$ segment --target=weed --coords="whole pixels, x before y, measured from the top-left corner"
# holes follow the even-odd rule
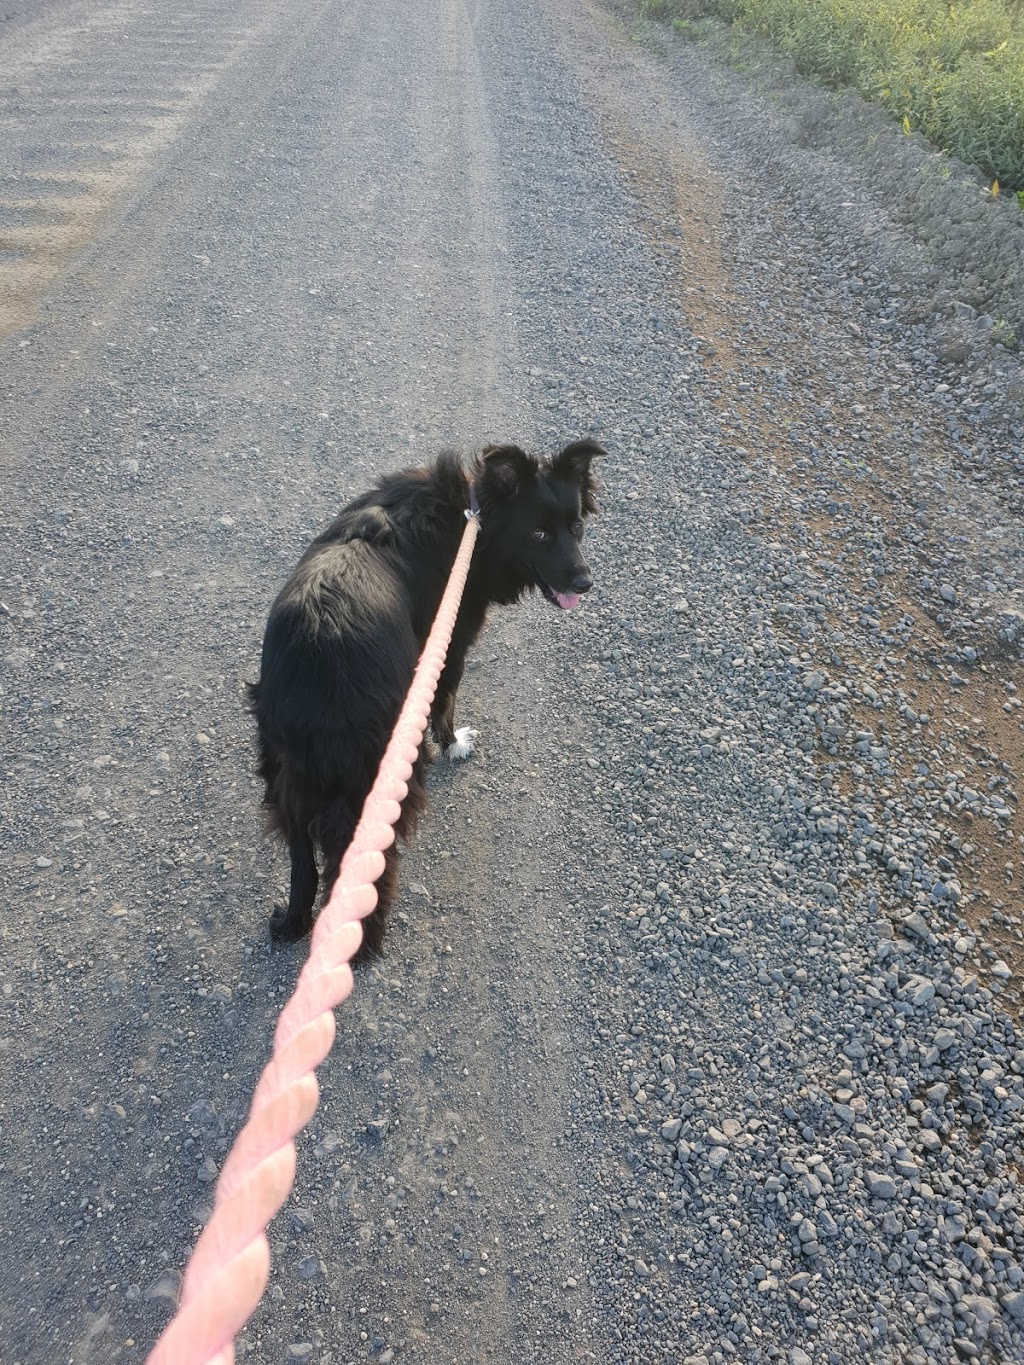
[[[762,34],[792,58],[799,72],[832,87],[850,86],[889,109],[906,131],[918,131],[944,150],[976,166],[1008,191],[1024,191],[1024,7],[1019,0],[966,0],[956,5],[944,0],[636,0],[646,16],[673,20],[676,29],[690,37],[690,26],[706,15]],[[735,43],[728,60],[739,71],[749,65]]]
[[[1015,328],[1003,319],[997,319],[992,331],[992,341],[1009,351],[1014,352],[1018,350],[1019,343]]]
[[[683,40],[691,42],[700,42],[704,37],[708,28],[705,22],[698,20],[675,18],[672,24],[673,29]]]

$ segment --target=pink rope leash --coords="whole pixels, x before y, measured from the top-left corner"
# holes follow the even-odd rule
[[[309,956],[290,999],[278,1018],[271,1057],[255,1089],[249,1116],[226,1159],[217,1184],[213,1212],[196,1245],[184,1277],[179,1307],[148,1358],[148,1365],[234,1365],[234,1338],[260,1302],[269,1277],[270,1252],[265,1230],[292,1190],[296,1161],[295,1137],[318,1108],[319,1091],[315,1070],[328,1054],[335,1038],[334,1008],[350,995],[354,978],[349,964],[362,939],[361,922],[377,904],[376,882],[385,867],[383,851],[389,847],[423,736],[459,608],[478,529],[478,516],[467,513],[468,520],[442,601],[390,741],[331,893],[315,924]]]

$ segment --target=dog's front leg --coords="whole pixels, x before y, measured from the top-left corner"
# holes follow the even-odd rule
[[[473,753],[478,731],[465,727],[456,730],[454,724],[455,697],[463,676],[466,654],[479,629],[479,624],[471,627],[459,620],[454,630],[445,666],[439,678],[431,710],[430,721],[433,734],[445,757],[454,761],[466,759]]]

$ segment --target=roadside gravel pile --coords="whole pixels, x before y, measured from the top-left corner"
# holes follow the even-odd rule
[[[836,359],[829,343],[872,333],[872,312],[844,262],[814,253],[820,224],[808,221],[796,260],[776,244],[779,291],[758,288],[758,235],[778,231],[777,215],[810,213],[829,181],[815,182],[795,212],[781,189],[756,224],[751,198],[732,191],[731,278],[710,281],[721,317],[743,320],[743,342],[774,345],[779,363],[723,375],[697,358],[732,346],[729,325],[696,338],[677,309],[676,252],[663,252],[663,273],[635,246],[617,188],[599,175],[569,101],[563,116],[584,174],[561,160],[558,229],[545,229],[540,191],[513,181],[524,237],[546,240],[551,296],[533,338],[546,334],[553,433],[584,411],[614,452],[594,554],[599,587],[588,606],[597,660],[576,659],[571,679],[596,730],[585,783],[605,819],[603,867],[580,866],[565,892],[583,927],[579,955],[598,1058],[581,1061],[577,1116],[564,1140],[584,1156],[595,1293],[617,1315],[616,1360],[702,1361],[781,1359],[789,1361],[1012,1359],[1024,1351],[1024,1229],[1019,1180],[1024,1044],[999,999],[1012,970],[998,957],[979,975],[959,865],[974,849],[950,815],[969,807],[1011,857],[1016,795],[995,751],[980,791],[952,771],[954,744],[926,712],[913,684],[944,680],[921,607],[893,617],[922,548],[885,518],[864,516],[858,473],[874,496],[874,465],[836,458],[833,416],[866,432],[883,407],[896,486],[928,449],[949,460],[905,354],[865,342],[813,387],[807,373]],[[596,55],[592,82],[628,87],[633,57]],[[792,484],[761,444],[781,427],[789,430]],[[749,139],[733,160],[764,158],[763,181],[786,177]],[[1014,694],[1009,678],[991,681],[1000,705]],[[807,390],[821,402],[815,428],[806,411]],[[558,286],[566,256],[574,262],[569,288]],[[756,116],[741,106],[729,132]],[[649,99],[649,124],[665,111]],[[1020,916],[1005,916],[1016,941]]]
[[[712,1361],[760,1344],[767,1359],[779,1341],[803,1342],[813,1359],[848,1360],[855,1348],[878,1360],[904,1349],[911,1360],[980,1356],[986,1342],[1010,1359],[1021,1347],[1024,1228],[1017,1180],[1024,1092],[1024,1048],[996,996],[1009,971],[1003,961],[983,980],[961,965],[975,940],[957,908],[961,895],[938,794],[917,804],[880,800],[869,780],[844,795],[843,764],[817,760],[829,726],[846,752],[867,746],[866,765],[885,763],[887,750],[847,726],[847,686],[816,665],[815,636],[802,640],[776,625],[780,603],[814,603],[816,583],[792,555],[755,544],[728,521],[728,488],[710,489],[689,508],[623,518],[624,541],[645,533],[668,612],[636,593],[636,573],[604,584],[602,671],[588,690],[602,725],[595,794],[608,809],[625,882],[623,901],[577,901],[595,939],[592,1011],[607,1037],[600,1079],[606,1143],[632,1170],[609,1228],[602,1268],[628,1309],[623,1341],[643,1360],[653,1345],[700,1343]],[[677,473],[708,488],[699,462]],[[627,631],[615,628],[628,602],[636,620]]]

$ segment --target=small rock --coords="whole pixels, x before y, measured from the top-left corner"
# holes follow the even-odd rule
[[[865,1182],[872,1197],[880,1199],[890,1199],[895,1198],[897,1191],[896,1183],[892,1176],[868,1171],[865,1175]]]
[[[312,1212],[309,1208],[297,1205],[291,1208],[290,1217],[294,1228],[298,1231],[307,1232],[312,1230],[314,1226],[314,1217]]]
[[[920,912],[914,911],[902,920],[902,927],[910,934],[919,939],[928,940],[931,936],[931,931],[929,925]]]
[[[893,1159],[893,1166],[897,1173],[906,1178],[911,1179],[916,1178],[920,1173],[918,1165],[911,1152],[903,1147]]]
[[[147,1289],[145,1293],[146,1300],[160,1300],[168,1302],[176,1306],[178,1301],[181,1285],[181,1274],[173,1269],[166,1269],[161,1272]]]
[[[915,975],[910,978],[903,989],[911,1004],[918,1008],[935,996],[936,992],[934,983],[926,977]]]

